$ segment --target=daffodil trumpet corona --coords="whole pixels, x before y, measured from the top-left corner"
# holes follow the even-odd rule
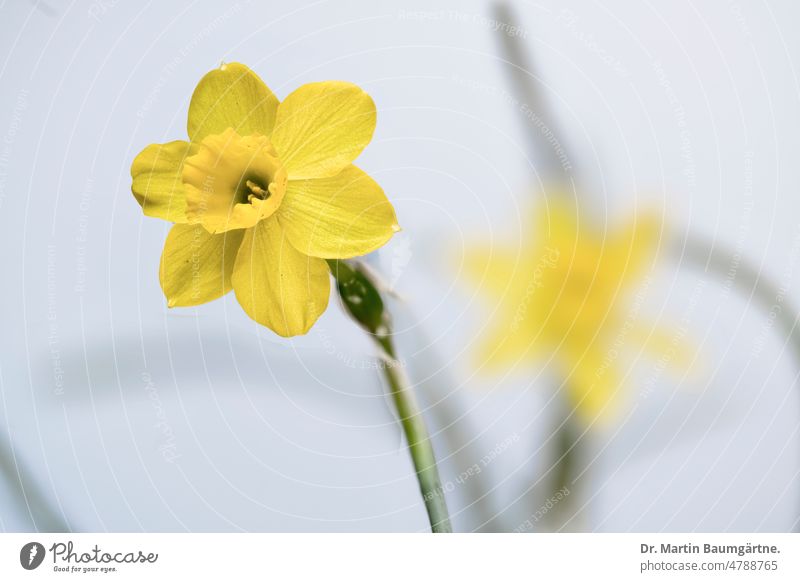
[[[380,297],[376,288],[339,260],[363,256],[383,246],[399,229],[395,210],[376,181],[352,163],[371,140],[376,124],[376,107],[370,96],[356,85],[336,80],[302,85],[280,102],[266,84],[244,64],[227,63],[205,75],[196,87],[189,106],[187,127],[188,139],[146,146],[136,157],[131,165],[132,191],[145,215],[172,222],[160,260],[159,279],[169,307],[195,306],[216,300],[232,290],[246,315],[283,338],[306,334],[328,306],[332,263],[340,294],[353,317],[365,326],[351,299],[364,291]],[[435,531],[449,531],[449,523],[430,443],[422,419],[413,402],[413,395],[398,368],[384,365]],[[386,320],[382,329],[365,327],[374,335],[384,357],[395,360],[386,314],[381,300],[380,316]]]

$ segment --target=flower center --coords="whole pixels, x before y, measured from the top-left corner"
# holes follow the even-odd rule
[[[241,136],[229,127],[223,133],[207,136],[198,144],[194,154],[185,160],[182,175],[186,196],[187,219],[191,223],[200,223],[211,233],[251,227],[274,213],[280,205],[286,191],[288,175],[268,138],[258,134]]]
[[[251,180],[246,180],[246,185],[250,192],[248,196],[248,202],[251,203],[254,198],[256,199],[263,200],[269,197],[270,194],[268,190],[265,190],[257,184]]]

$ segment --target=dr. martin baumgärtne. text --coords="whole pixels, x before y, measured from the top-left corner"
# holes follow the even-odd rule
[[[735,555],[741,557],[746,555],[759,554],[779,554],[780,551],[776,545],[768,545],[747,543],[740,545],[694,544],[687,543],[682,545],[672,544],[660,544],[660,546],[645,544],[640,545],[641,554],[718,554]]]

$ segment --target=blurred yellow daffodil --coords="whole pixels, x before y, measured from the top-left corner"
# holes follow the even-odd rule
[[[641,214],[622,228],[604,234],[586,225],[575,204],[562,195],[547,201],[538,210],[532,244],[516,249],[499,250],[489,248],[469,249],[465,265],[467,276],[499,303],[491,329],[479,347],[481,360],[486,367],[507,369],[519,363],[551,358],[566,383],[572,407],[585,422],[607,419],[621,381],[615,362],[625,344],[638,350],[641,345],[658,356],[669,350],[673,357],[683,357],[668,334],[638,321],[640,304],[631,300],[631,292],[642,285],[657,253],[661,228],[659,217],[653,214]]]
[[[133,193],[145,214],[175,223],[168,234],[160,264],[160,282],[170,307],[198,305],[216,299],[233,289],[240,305],[251,318],[285,337],[306,333],[327,307],[330,292],[329,269],[325,260],[361,256],[381,247],[399,229],[393,207],[375,181],[352,163],[372,138],[376,122],[376,108],[370,96],[353,84],[337,81],[304,84],[280,102],[259,77],[243,64],[231,63],[205,74],[194,91],[188,111],[188,140],[147,146],[134,160],[131,169]]]

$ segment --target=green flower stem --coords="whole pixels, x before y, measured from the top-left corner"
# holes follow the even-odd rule
[[[398,361],[392,358],[386,361],[382,367],[387,381],[406,437],[429,518],[433,533],[447,533],[452,531],[443,490],[428,432],[412,388],[407,381]]]
[[[337,290],[344,306],[357,323],[369,333],[380,349],[383,357],[382,367],[406,438],[433,533],[448,533],[452,531],[442,485],[429,435],[412,388],[402,370],[401,363],[397,360],[391,333],[391,321],[379,291],[361,264],[352,261],[328,260],[330,268],[337,283]]]

